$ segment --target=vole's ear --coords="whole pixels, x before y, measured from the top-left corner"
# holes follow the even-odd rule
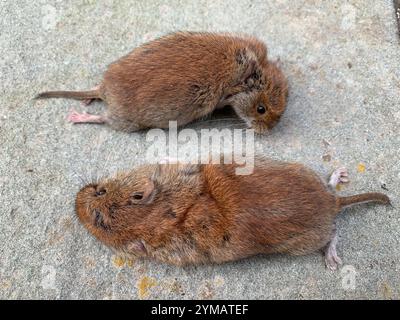
[[[152,202],[155,194],[155,187],[154,183],[151,179],[147,179],[143,184],[139,190],[132,193],[130,199],[131,204],[148,204]]]
[[[126,248],[129,253],[138,255],[142,255],[147,254],[145,243],[143,240],[138,239],[129,243]]]
[[[241,74],[239,79],[239,83],[246,83],[246,85],[248,81],[257,71],[258,66],[255,55],[250,53],[247,49],[241,49],[236,52],[236,61],[238,65],[242,67],[242,74]]]
[[[243,74],[242,75],[240,80],[250,86],[252,85],[251,80],[252,82],[252,77],[256,74],[257,70],[257,65],[256,61],[252,60],[249,60],[246,68]]]

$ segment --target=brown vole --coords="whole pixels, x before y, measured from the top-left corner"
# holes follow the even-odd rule
[[[168,121],[175,121],[181,126],[208,115],[221,106],[231,105],[235,111],[248,125],[260,133],[273,126],[279,119],[285,108],[288,90],[286,79],[276,63],[267,60],[267,50],[265,44],[253,37],[228,34],[179,32],[165,36],[145,44],[110,65],[105,73],[101,84],[92,90],[73,92],[65,91],[43,92],[35,98],[68,98],[84,100],[103,99],[109,107],[104,115],[80,114],[74,111],[69,116],[69,120],[75,123],[89,122],[94,123],[106,123],[118,130],[133,131],[148,128],[168,128]]]
[[[146,257],[177,265],[208,263],[219,263],[240,259],[258,254],[285,253],[300,255],[307,254],[326,246],[326,265],[335,270],[340,260],[336,253],[335,218],[343,207],[356,203],[373,201],[388,204],[390,199],[382,193],[368,193],[345,197],[336,197],[332,191],[337,184],[347,179],[346,170],[335,170],[329,182],[331,191],[314,172],[300,164],[258,159],[252,175],[235,175],[235,165],[193,165],[173,164],[147,165],[86,186],[79,191],[76,198],[76,212],[83,225],[100,241],[117,250],[141,257]]]

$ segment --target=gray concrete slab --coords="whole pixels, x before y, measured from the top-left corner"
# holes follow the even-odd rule
[[[400,97],[399,39],[392,1],[330,1],[178,1],[49,1],[21,1],[0,1],[0,200],[0,298],[78,298],[93,299],[196,298],[301,299],[378,298],[400,298],[400,230],[399,199]],[[74,197],[81,184],[77,176],[87,179],[144,162],[145,133],[124,134],[102,126],[88,125],[75,126],[64,121],[70,107],[82,108],[77,102],[65,100],[31,101],[34,94],[47,89],[83,89],[95,85],[108,64],[141,43],[173,30],[196,30],[244,32],[258,36],[268,44],[271,57],[280,57],[290,83],[290,97],[287,111],[281,122],[269,135],[256,140],[258,153],[278,159],[301,161],[326,176],[337,165],[348,166],[352,182],[342,190],[341,194],[387,189],[395,208],[368,206],[349,209],[338,218],[339,252],[345,265],[339,272],[329,272],[324,266],[321,253],[301,257],[275,256],[253,258],[228,264],[180,268],[149,262],[133,262],[122,259],[90,237],[74,216]],[[104,106],[97,102],[92,108],[99,112]],[[211,127],[211,123],[192,127]]]

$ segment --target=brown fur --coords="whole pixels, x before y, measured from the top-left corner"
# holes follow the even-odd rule
[[[95,237],[112,248],[138,256],[152,258],[161,261],[178,265],[205,263],[219,263],[235,260],[262,253],[276,253],[307,254],[323,247],[330,241],[334,226],[334,219],[341,209],[341,199],[330,192],[320,178],[309,169],[299,164],[257,159],[255,171],[250,175],[235,175],[235,165],[147,165],[102,181],[96,185],[89,185],[80,190],[76,199],[76,212],[81,222]],[[368,200],[388,203],[388,196],[373,194],[369,198],[365,195],[358,199],[352,197],[352,203]]]
[[[169,121],[174,120],[181,126],[208,115],[213,112],[216,108],[231,105],[239,116],[259,132],[265,131],[276,123],[285,109],[288,89],[286,79],[276,64],[267,60],[267,49],[262,42],[253,37],[227,34],[199,33],[181,32],[168,35],[145,44],[135,49],[130,53],[110,65],[95,96],[92,91],[72,92],[61,91],[40,93],[36,98],[47,98],[62,97],[79,99],[100,98],[109,105],[105,118],[107,123],[117,129],[131,131],[154,127],[167,129]],[[257,108],[261,104],[268,110],[263,114],[256,113]]]

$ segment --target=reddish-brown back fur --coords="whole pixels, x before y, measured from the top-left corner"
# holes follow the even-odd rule
[[[341,209],[336,196],[331,193],[317,175],[302,165],[259,159],[252,175],[235,175],[235,165],[160,165],[144,166],[101,182],[97,186],[90,185],[84,188],[77,194],[76,209],[79,218],[86,228],[102,242],[114,248],[139,256],[149,257],[162,261],[179,265],[191,263],[223,262],[239,259],[261,253],[280,253],[304,254],[317,250],[328,243],[332,235],[335,217]],[[134,199],[134,195],[139,194],[146,195],[140,200]],[[96,192],[106,191],[98,197]]]

